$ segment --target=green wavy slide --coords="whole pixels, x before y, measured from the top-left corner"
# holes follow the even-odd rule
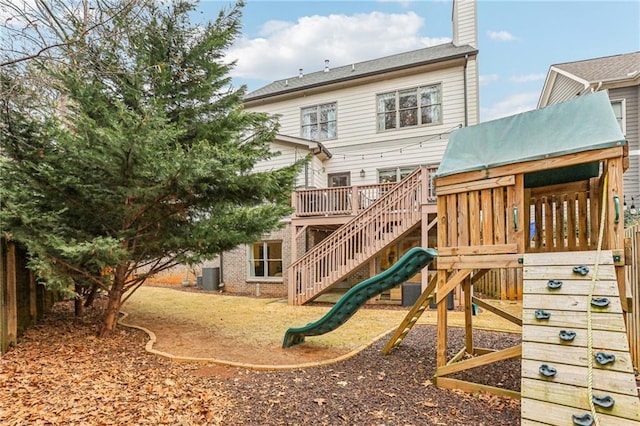
[[[324,334],[334,330],[343,324],[350,318],[370,299],[386,291],[407,280],[424,268],[438,255],[435,249],[416,247],[411,249],[397,262],[387,270],[358,284],[345,293],[332,308],[319,320],[297,328],[290,328],[286,331],[282,347],[287,348],[304,342],[305,336],[315,336]]]

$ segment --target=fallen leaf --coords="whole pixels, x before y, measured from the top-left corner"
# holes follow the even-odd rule
[[[326,399],[322,398],[315,398],[317,399],[313,399],[313,402],[321,406],[322,405],[326,404]]]

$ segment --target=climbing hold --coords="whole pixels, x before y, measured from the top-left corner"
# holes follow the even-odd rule
[[[609,299],[605,297],[601,297],[597,298],[595,297],[591,299],[591,305],[597,307],[605,307],[609,305]]]
[[[607,396],[598,397],[600,396],[593,395],[592,398],[593,403],[598,406],[604,408],[611,408],[615,404],[615,400],[610,396],[606,395]]]
[[[575,425],[582,426],[589,426],[593,425],[594,421],[593,417],[589,414],[588,413],[580,416],[578,415],[572,415],[573,422]]]
[[[557,289],[561,287],[563,283],[562,282],[562,281],[553,280],[549,280],[547,283],[547,287],[550,289]]]
[[[541,320],[549,319],[551,314],[549,312],[542,310],[537,310],[536,309],[535,314],[536,319]]]
[[[539,368],[539,373],[544,376],[547,377],[552,377],[556,375],[557,374],[557,370],[553,367],[546,364],[542,364]]]
[[[559,332],[559,336],[561,340],[566,341],[571,341],[575,339],[576,335],[577,334],[573,331],[562,330]]]
[[[573,272],[585,276],[583,275],[587,275],[589,273],[589,269],[587,266],[581,265],[580,266],[576,266],[573,268]]]
[[[615,362],[616,356],[613,354],[602,352],[597,352],[594,356],[595,360],[601,365],[604,365]]]

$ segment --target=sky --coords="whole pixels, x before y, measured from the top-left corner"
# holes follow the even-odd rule
[[[452,0],[381,0],[303,1],[246,0],[242,22],[242,35],[228,51],[228,58],[238,60],[231,75],[235,86],[246,84],[250,92],[273,81],[297,76],[300,68],[309,73],[323,70],[327,58],[331,68],[449,42],[452,37]],[[616,1],[516,1],[495,1],[479,0],[477,4],[480,94],[480,121],[486,121],[535,109],[550,65],[640,51],[640,0]],[[222,8],[230,6],[231,1],[203,0],[199,6],[204,16],[213,19]]]

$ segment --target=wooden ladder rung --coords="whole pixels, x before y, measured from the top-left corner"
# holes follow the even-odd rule
[[[382,354],[388,354],[393,349],[400,345],[408,333],[410,331],[431,302],[437,281],[435,274],[434,276],[418,299],[382,350]]]

